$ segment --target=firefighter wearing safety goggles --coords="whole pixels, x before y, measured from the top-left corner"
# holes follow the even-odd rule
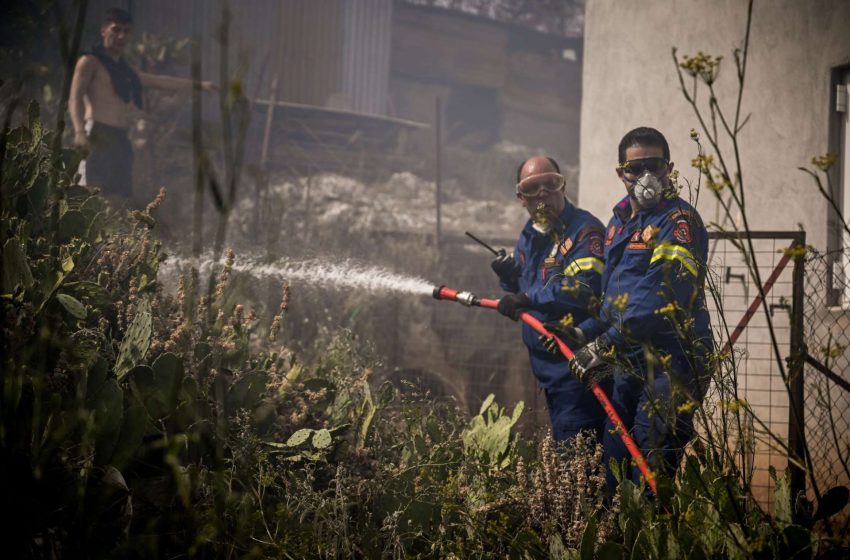
[[[539,320],[552,321],[568,315],[577,323],[591,317],[598,307],[603,263],[603,230],[601,222],[587,212],[576,207],[566,200],[564,192],[565,181],[556,162],[547,157],[533,157],[523,163],[517,171],[516,195],[520,204],[527,209],[530,218],[522,231],[513,255],[503,251],[491,264],[500,279],[500,286],[509,293],[500,299],[498,311],[515,320],[525,310]],[[600,437],[604,419],[604,412],[589,389],[572,375],[569,363],[562,356],[551,353],[532,328],[523,323],[522,338],[528,349],[532,370],[546,395],[554,436],[558,440],[570,439],[581,430],[592,430]]]
[[[658,130],[642,127],[627,133],[620,143],[617,173],[629,193],[615,207],[605,232],[604,248],[605,270],[602,279],[602,305],[599,317],[584,320],[571,327],[551,323],[546,325],[576,351],[574,369],[580,377],[593,382],[613,372],[612,402],[655,472],[672,475],[678,466],[684,447],[693,435],[693,411],[700,402],[705,390],[708,357],[712,350],[711,329],[704,291],[708,242],[708,234],[698,213],[671,185],[670,174],[673,168],[666,139]],[[609,432],[614,426],[608,420],[603,437],[606,466],[611,458],[621,461],[630,457],[619,437]],[[635,467],[632,476],[637,483],[640,475]]]

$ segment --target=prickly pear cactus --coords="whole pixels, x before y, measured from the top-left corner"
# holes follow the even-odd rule
[[[285,443],[273,442],[263,442],[268,446],[274,448],[276,453],[282,453],[285,460],[294,462],[306,460],[315,461],[320,460],[327,455],[333,444],[334,435],[337,435],[347,429],[349,425],[345,425],[332,429],[319,429],[303,428],[293,433]]]
[[[2,271],[0,271],[0,293],[5,294],[12,294],[18,284],[28,289],[33,283],[33,277],[20,242],[14,238],[9,238],[3,246],[2,253]]]
[[[87,316],[87,311],[84,305],[78,300],[72,296],[60,292],[56,297],[57,301],[61,304],[70,315],[77,319],[84,320]]]
[[[123,392],[115,379],[108,379],[92,397],[87,404],[94,412],[95,446],[95,460],[97,464],[106,464],[110,461],[117,443],[123,421]]]
[[[108,363],[102,358],[98,358],[88,369],[86,379],[86,397],[90,398],[99,391],[108,378]]]
[[[111,308],[113,304],[111,295],[101,286],[93,282],[81,281],[83,282],[66,282],[63,287],[63,291],[72,295],[86,305],[104,310]]]
[[[183,363],[177,356],[171,353],[163,353],[151,366],[143,365],[138,365],[132,368],[125,374],[125,378],[129,383],[134,395],[134,403],[141,405],[151,419],[157,420],[169,417],[173,417],[178,406],[188,398],[184,393],[184,383],[185,379]]]
[[[289,447],[296,447],[306,442],[311,436],[315,431],[309,428],[305,428],[297,431],[288,439],[285,445]]]
[[[162,353],[151,366],[154,373],[154,380],[156,388],[156,396],[167,408],[171,413],[176,406],[181,393],[184,375],[184,369],[183,364],[179,357],[172,353]]]
[[[234,382],[229,389],[225,402],[227,414],[231,415],[240,409],[252,410],[261,404],[263,396],[266,390],[267,376],[264,372],[257,371],[248,373],[244,375]]]
[[[507,416],[505,409],[494,403],[494,395],[490,394],[485,400],[478,415],[472,419],[470,426],[463,434],[464,449],[467,454],[478,455],[489,462],[492,467],[501,468],[507,465],[512,444],[511,430],[518,420],[524,409],[523,401],[518,402],[511,416]]]
[[[58,232],[60,241],[67,243],[76,238],[84,238],[88,232],[89,226],[89,222],[83,213],[77,210],[67,210],[61,217],[59,223],[59,228]]]
[[[150,345],[151,331],[151,303],[149,297],[141,297],[138,304],[136,314],[121,343],[115,366],[115,372],[118,380],[122,380],[129,370],[135,365],[142,361]]]
[[[330,447],[332,443],[332,437],[330,431],[326,429],[320,429],[315,432],[312,439],[312,444],[314,448],[319,449],[326,449]]]
[[[110,463],[114,466],[120,469],[130,462],[136,452],[141,445],[144,437],[148,428],[148,417],[145,408],[134,399],[129,399],[130,405],[125,409],[123,420]]]

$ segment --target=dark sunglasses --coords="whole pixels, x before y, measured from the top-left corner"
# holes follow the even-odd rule
[[[666,159],[654,157],[655,158],[648,158],[629,160],[622,163],[620,167],[624,173],[635,175],[640,175],[646,171],[658,175],[663,174],[667,169],[669,163]]]

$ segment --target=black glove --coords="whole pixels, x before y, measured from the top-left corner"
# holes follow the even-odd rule
[[[515,260],[512,254],[508,254],[504,248],[498,250],[498,255],[491,263],[491,267],[503,283],[510,285],[515,285],[521,274],[521,267]]]
[[[574,353],[588,343],[581,329],[571,326],[565,326],[559,321],[549,321],[544,323],[544,327],[550,332],[562,340]],[[558,347],[556,343],[551,338],[544,342],[550,352],[557,353]]]
[[[500,299],[497,308],[498,312],[505,316],[510,318],[515,321],[519,319],[519,315],[531,306],[531,302],[527,295],[520,293],[518,294],[507,294]]]
[[[608,341],[601,337],[594,340],[576,352],[574,358],[571,363],[574,376],[580,381],[592,385],[597,384],[613,373],[613,363],[604,355],[611,350]]]

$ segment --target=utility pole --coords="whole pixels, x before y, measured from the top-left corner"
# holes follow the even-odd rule
[[[439,256],[441,240],[441,170],[441,99],[437,95],[435,107],[435,122],[434,126],[435,152],[434,158],[435,162],[434,176],[435,186],[436,229],[435,230],[435,244]]]

